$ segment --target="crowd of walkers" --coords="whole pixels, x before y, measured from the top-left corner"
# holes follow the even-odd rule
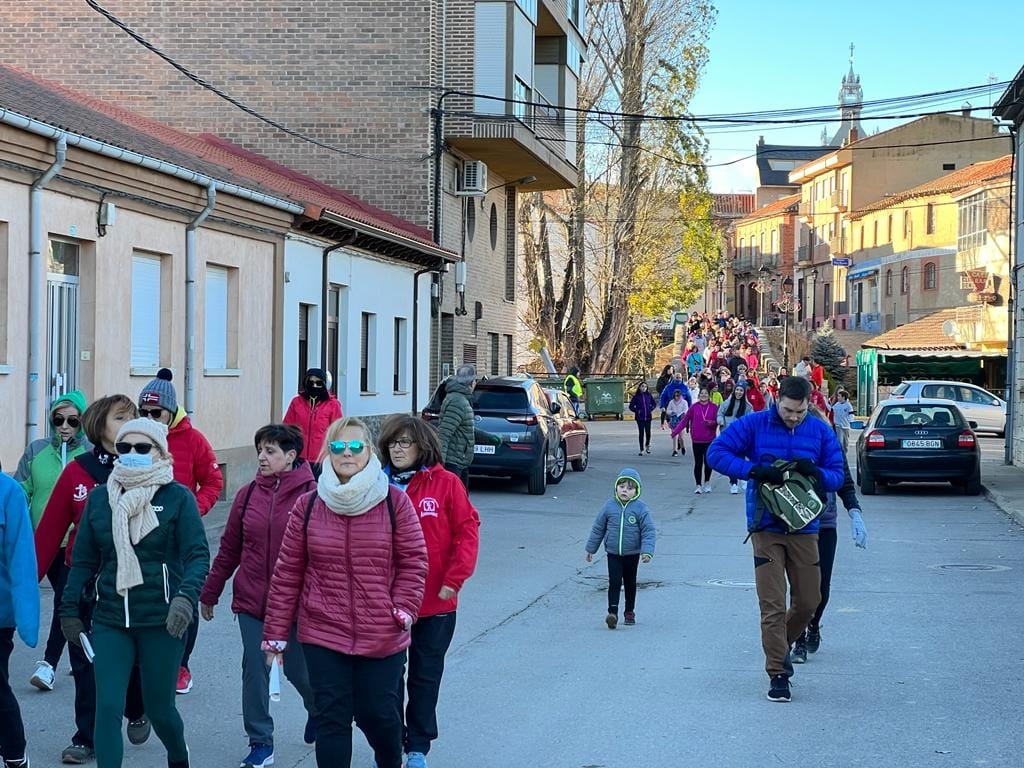
[[[73,736],[59,757],[65,765],[95,761],[98,768],[117,768],[125,762],[124,735],[132,745],[144,744],[154,732],[166,749],[168,768],[187,768],[190,762],[185,729],[174,700],[193,689],[188,659],[196,641],[200,616],[210,622],[229,579],[241,643],[242,723],[249,744],[241,768],[262,768],[274,763],[274,724],[269,705],[283,673],[299,693],[307,714],[303,740],[314,745],[319,768],[350,765],[354,721],[367,737],[379,768],[425,768],[430,745],[438,736],[436,710],[445,657],[454,633],[459,592],[476,567],[479,519],[461,478],[442,463],[461,427],[445,440],[421,420],[401,414],[386,418],[375,446],[366,423],[343,414],[324,371],[310,368],[282,423],[263,425],[254,436],[258,473],[236,493],[212,565],[202,518],[218,499],[224,484],[211,446],[179,406],[170,371],[162,369],[135,400],[119,393],[87,404],[82,392],[69,392],[51,403],[52,436],[29,445],[13,479],[0,474],[0,747],[4,768],[28,768],[25,731],[7,671],[15,630],[30,648],[39,641],[40,581],[47,577],[54,591],[54,611],[43,654],[29,682],[41,691],[52,691],[66,643],[75,688]]]

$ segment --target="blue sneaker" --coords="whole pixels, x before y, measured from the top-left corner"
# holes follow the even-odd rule
[[[424,753],[416,752],[409,752],[406,756],[406,768],[427,768],[426,757]]]
[[[271,766],[274,762],[273,746],[264,744],[251,744],[249,753],[242,762],[240,768],[263,768],[267,766]]]

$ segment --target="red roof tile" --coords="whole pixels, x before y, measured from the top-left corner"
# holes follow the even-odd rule
[[[956,308],[947,308],[933,313],[914,321],[905,324],[865,341],[862,346],[886,350],[955,350],[964,348],[942,330],[944,323],[949,320],[956,321],[957,313]]]
[[[778,215],[785,212],[790,208],[798,205],[801,197],[800,193],[796,193],[778,199],[759,208],[743,218],[740,223],[757,221],[772,216]]]
[[[755,208],[755,195],[751,193],[741,193],[729,194],[713,193],[712,215],[716,217],[739,217],[748,214]]]

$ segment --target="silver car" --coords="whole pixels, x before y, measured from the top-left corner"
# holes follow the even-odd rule
[[[1007,402],[976,385],[964,382],[935,380],[902,381],[890,394],[890,398],[897,399],[935,398],[955,401],[967,420],[977,423],[977,432],[991,432],[1003,436],[1005,431]]]

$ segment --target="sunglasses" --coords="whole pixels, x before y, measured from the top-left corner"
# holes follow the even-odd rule
[[[58,414],[53,416],[51,422],[54,427],[58,428],[64,425],[65,423],[72,428],[76,429],[80,427],[81,423],[80,419],[74,416],[65,418],[63,415]]]
[[[329,451],[333,454],[342,454],[347,448],[354,455],[361,453],[365,447],[365,443],[360,440],[354,440],[348,441],[337,440],[329,442]]]
[[[403,449],[407,449],[413,445],[415,441],[407,438],[402,439],[397,439],[392,441],[387,444],[389,448],[401,447]]]
[[[118,454],[125,455],[129,453],[134,449],[135,452],[142,455],[148,454],[154,448],[153,444],[144,442],[140,443],[118,442],[115,444],[115,448]]]
[[[159,420],[161,418],[164,409],[160,408],[156,408],[150,409],[140,408],[139,413],[141,417],[155,419]]]

